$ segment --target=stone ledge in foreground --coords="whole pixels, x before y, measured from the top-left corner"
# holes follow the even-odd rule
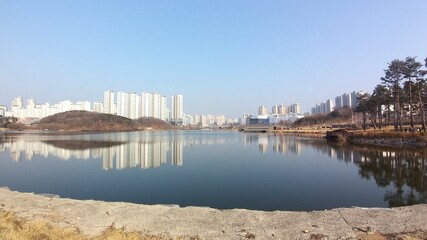
[[[78,229],[84,234],[90,236],[98,235],[111,226],[118,228],[122,227],[127,231],[134,230],[153,235],[161,235],[170,237],[181,236],[196,236],[202,239],[309,239],[315,236],[321,236],[326,239],[355,239],[357,234],[368,232],[377,232],[385,234],[418,230],[427,231],[427,204],[392,209],[368,208],[343,208],[324,211],[302,212],[280,211],[270,212],[239,209],[226,210],[198,207],[187,207],[183,208],[159,205],[145,205],[117,202],[108,202],[88,200],[76,200],[37,195],[30,193],[21,193],[0,188],[0,209],[13,212],[19,217],[29,220],[43,220],[61,227],[73,227]]]

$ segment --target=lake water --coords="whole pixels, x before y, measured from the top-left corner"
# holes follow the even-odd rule
[[[59,135],[38,134],[0,135],[0,185],[17,191],[55,194],[66,198],[132,202],[146,204],[176,204],[180,206],[206,206],[223,209],[240,208],[259,210],[319,210],[350,206],[373,207],[383,207],[400,206],[427,202],[427,151],[413,151],[346,146],[334,146],[320,138],[231,132],[195,131],[150,131],[115,133]]]

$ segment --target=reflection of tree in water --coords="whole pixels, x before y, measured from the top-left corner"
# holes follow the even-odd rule
[[[427,203],[427,150],[407,149],[383,148],[368,146],[370,147],[364,147],[345,144],[327,143],[320,141],[314,141],[310,142],[306,141],[302,144],[315,148],[320,153],[333,157],[336,156],[338,160],[356,164],[359,168],[359,174],[362,178],[369,179],[374,179],[377,185],[383,188],[387,187],[393,189],[387,191],[383,200],[388,202],[389,207],[393,207],[410,205],[423,203]]]
[[[361,148],[355,147],[351,150],[360,152],[361,160],[356,162],[359,167],[359,173],[362,178],[370,179],[372,177],[376,182],[378,186],[383,187],[393,186],[393,190],[387,191],[383,199],[388,202],[389,207],[393,207],[410,205],[422,203],[427,203],[427,189],[426,160],[427,152],[423,150],[401,150],[382,148]]]

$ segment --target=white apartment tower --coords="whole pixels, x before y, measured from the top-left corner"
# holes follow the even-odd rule
[[[129,96],[128,105],[128,116],[125,116],[131,119],[137,119],[139,116],[139,105],[140,99],[138,95],[134,92],[133,93],[129,93],[128,98]]]
[[[275,104],[272,108],[272,110],[271,114],[274,115],[279,115],[279,107],[276,105]]]
[[[167,104],[167,98],[166,96],[162,96],[160,99],[160,119],[166,121],[168,117]]]
[[[139,116],[140,108],[140,98],[135,92],[131,93],[119,92],[117,94],[117,115],[125,117],[132,119],[137,119],[140,115]]]
[[[342,103],[343,107],[351,107],[352,105],[352,101],[351,103],[352,97],[351,99],[351,94],[345,93],[342,96]]]
[[[278,114],[282,116],[286,114],[287,112],[286,106],[282,104],[278,106]]]
[[[334,109],[334,104],[332,100],[333,99],[328,99],[326,102],[325,106],[326,110],[325,108],[325,113],[329,113],[333,111]]]
[[[153,100],[152,93],[150,93],[142,92],[141,97],[140,115],[142,117],[152,117],[152,98]]]
[[[180,124],[182,124],[184,115],[183,108],[183,95],[173,95],[171,101],[172,116],[171,122],[172,122],[179,125]]]
[[[161,95],[158,93],[153,93],[152,96],[152,117],[160,119],[161,113]]]
[[[267,114],[267,109],[265,105],[261,105],[258,109],[258,115],[261,116],[266,116]]]
[[[335,108],[338,109],[343,108],[342,100],[342,96],[336,96],[335,99]]]
[[[143,117],[152,117],[157,118],[163,120],[167,120],[168,116],[167,111],[167,97],[163,95],[162,97],[160,93],[149,93],[143,92],[141,95],[140,105],[139,110],[140,108],[140,116]]]
[[[299,104],[297,103],[293,104],[292,103],[289,107],[288,105],[288,111],[289,113],[300,114],[301,112],[301,108]]]
[[[128,115],[128,107],[129,101],[128,103],[129,98],[129,94],[124,92],[117,92],[117,115],[125,117],[129,116]]]
[[[117,113],[116,112],[115,109],[114,92],[112,91],[105,91],[104,94],[104,113],[113,114]]]

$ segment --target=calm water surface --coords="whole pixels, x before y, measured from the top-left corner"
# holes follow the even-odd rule
[[[427,203],[427,151],[413,151],[330,145],[322,139],[282,135],[255,134],[231,132],[192,131],[157,131],[95,134],[65,135],[32,134],[20,135],[0,135],[0,185],[16,191],[55,194],[66,198],[130,202],[148,204],[177,204],[181,206],[206,206],[223,209],[240,208],[263,210],[318,210],[352,206],[373,207],[385,207]]]

